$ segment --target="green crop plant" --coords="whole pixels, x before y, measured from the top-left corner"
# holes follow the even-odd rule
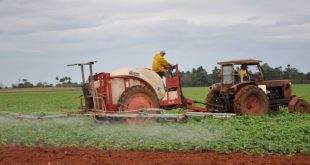
[[[61,119],[37,120],[15,119],[17,118],[7,115],[0,115],[0,144],[11,144],[27,146],[35,145],[52,146],[72,146],[95,147],[100,149],[152,151],[180,151],[184,152],[192,150],[199,151],[238,152],[245,152],[253,154],[290,154],[299,153],[310,154],[310,114],[288,113],[287,108],[283,108],[278,112],[272,112],[267,115],[258,117],[248,116],[238,116],[226,119],[220,119],[209,117],[199,120],[195,119],[191,119],[185,123],[148,123],[135,125],[119,124],[108,125],[95,123],[91,117],[72,117]],[[27,113],[35,111],[41,112],[64,111],[73,111],[79,106],[79,102],[78,98],[81,92],[78,88],[73,90],[55,91],[41,91],[27,92],[29,91],[0,92],[0,107],[1,111],[7,111]],[[183,91],[185,95],[203,101],[208,88],[185,88]],[[293,89],[295,94],[303,97],[309,101],[310,91],[310,85],[296,85]],[[19,106],[6,106],[12,103],[21,105]],[[20,103],[16,101],[16,97],[23,102]],[[32,103],[30,100],[36,100]]]

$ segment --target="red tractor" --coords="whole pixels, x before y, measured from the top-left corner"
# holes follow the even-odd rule
[[[240,114],[255,115],[262,115],[267,113],[271,110],[278,110],[279,107],[288,106],[290,112],[310,112],[309,102],[292,95],[292,84],[290,80],[265,81],[264,71],[260,65],[261,61],[252,59],[243,59],[245,60],[227,61],[218,63],[221,67],[220,82],[215,84],[210,87],[210,91],[207,97],[207,109],[212,112],[224,112]],[[242,67],[246,68],[247,75],[246,79],[242,82],[239,72]]]
[[[291,83],[289,80],[273,81],[265,81],[263,71],[259,64],[261,61],[249,59],[244,60],[220,62],[221,67],[220,82],[212,85],[206,101],[203,107],[192,105],[196,102],[184,97],[181,89],[178,65],[174,65],[174,74],[170,70],[163,79],[152,70],[145,68],[125,68],[109,73],[102,72],[93,75],[92,66],[95,62],[79,64],[73,64],[81,67],[83,83],[83,90],[85,101],[84,109],[89,112],[93,112],[98,117],[129,117],[135,114],[140,114],[145,112],[154,115],[147,115],[154,117],[160,117],[159,113],[163,110],[168,110],[178,108],[188,109],[200,113],[230,113],[253,115],[262,115],[268,113],[269,109],[276,110],[281,106],[289,106],[289,112],[310,112],[309,103],[291,94]],[[246,80],[241,83],[237,68],[242,65],[246,65],[248,75]],[[84,65],[89,65],[90,71],[89,81],[85,81],[84,74]]]

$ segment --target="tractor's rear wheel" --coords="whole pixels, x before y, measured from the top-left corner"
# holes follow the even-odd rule
[[[239,114],[252,115],[263,115],[267,113],[268,113],[268,100],[266,95],[259,87],[251,85],[247,85],[249,86],[242,87],[236,94],[234,100],[234,109],[235,113]]]
[[[310,106],[308,102],[304,100],[297,97],[294,97],[290,100],[289,105],[289,112],[297,112],[306,113],[310,113]]]
[[[134,86],[125,91],[120,97],[119,101],[118,102],[118,106],[120,111],[131,113],[139,113],[137,110],[145,108],[159,108],[159,102],[157,96],[151,91],[145,87],[141,86]]]

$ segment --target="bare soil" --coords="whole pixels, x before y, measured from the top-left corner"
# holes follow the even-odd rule
[[[227,154],[211,152],[189,152],[185,153],[177,152],[168,153],[166,152],[147,152],[125,151],[111,151],[92,149],[69,147],[59,147],[55,148],[45,147],[33,147],[11,146],[0,146],[0,165],[27,164],[36,164],[53,165],[72,164],[76,165],[83,164],[96,164],[119,165],[124,164],[128,165],[153,164],[157,165],[168,164],[186,165],[191,164],[199,165],[218,164],[271,164],[275,165],[294,164],[298,165],[301,164],[310,164],[310,155],[297,154],[293,155],[275,155],[255,156],[251,156],[244,153],[231,153]]]

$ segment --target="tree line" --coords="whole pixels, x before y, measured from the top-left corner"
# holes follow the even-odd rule
[[[181,71],[180,73],[181,85],[184,87],[192,87],[209,86],[215,83],[219,82],[220,69],[216,66],[215,66],[213,70],[209,73],[201,66],[194,68],[190,71]],[[310,72],[306,73],[299,72],[298,69],[293,67],[289,64],[284,68],[282,66],[273,68],[267,63],[263,63],[262,67],[264,71],[264,75],[266,80],[281,80],[285,79],[290,80],[294,83],[305,83],[309,84],[310,82]]]
[[[66,76],[61,78],[58,77],[58,76],[55,78],[58,82],[60,82],[55,85],[51,83],[43,82],[39,82],[35,84],[34,84],[30,82],[26,79],[25,78],[21,79],[18,79],[18,82],[20,83],[10,85],[13,88],[33,88],[37,87],[37,88],[54,87],[79,87],[82,85],[76,82],[72,82],[71,79],[72,81],[71,77]],[[4,87],[3,87],[2,83],[0,83],[0,89],[2,88],[6,88]]]
[[[200,67],[194,68],[190,71],[180,71],[181,85],[184,87],[192,87],[209,86],[215,83],[219,82],[219,78],[220,70],[216,65],[213,70],[209,74],[202,66],[198,66]],[[286,79],[290,80],[294,83],[310,83],[310,72],[306,73],[299,72],[298,69],[293,67],[289,63],[284,69],[282,66],[276,67],[271,67],[268,63],[264,63],[262,66],[266,80],[281,80]],[[23,88],[46,87],[79,87],[82,85],[76,82],[72,82],[72,78],[67,76],[63,77],[58,77],[57,75],[56,80],[59,82],[55,85],[45,82],[39,82],[36,84],[31,83],[26,79],[19,79],[17,84],[12,84],[11,88]],[[0,84],[0,89],[5,88],[1,82]]]

